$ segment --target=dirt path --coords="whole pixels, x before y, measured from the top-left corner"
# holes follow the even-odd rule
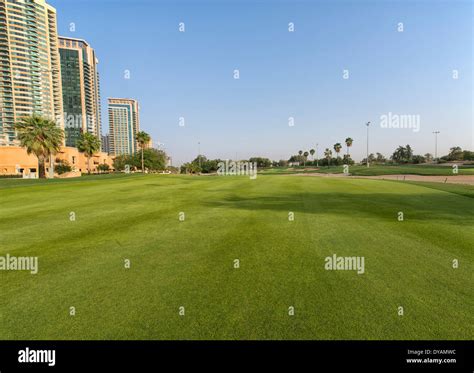
[[[441,176],[413,175],[380,175],[378,176],[352,176],[355,178],[363,178],[376,179],[393,180],[414,181],[437,182],[444,183],[461,184],[474,185],[474,175],[463,175]]]

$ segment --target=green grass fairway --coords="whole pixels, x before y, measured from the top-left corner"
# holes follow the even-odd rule
[[[455,176],[452,166],[432,165],[422,165],[400,165],[396,166],[380,165],[373,165],[368,168],[366,166],[356,165],[350,166],[349,173],[354,176],[372,176],[385,175],[408,174],[434,176]],[[290,168],[278,168],[266,169],[261,172],[264,174],[284,174],[307,173],[330,173],[335,174],[344,172],[343,165],[339,166],[321,167],[319,170],[311,166],[308,166],[308,170],[302,167]],[[458,168],[458,175],[474,175],[474,166],[470,165],[465,165]]]
[[[0,271],[0,339],[472,339],[474,334],[474,187],[462,186],[449,187],[379,180],[282,176],[259,176],[255,181],[245,177],[200,177],[157,175],[110,176],[51,181],[0,180],[0,255],[39,256],[39,273],[35,275],[22,271]],[[365,256],[365,272],[324,270],[325,257],[333,256]],[[124,259],[131,259],[131,269],[124,268]],[[404,222],[396,220],[399,211],[404,212]],[[453,259],[459,259],[459,269],[452,268]],[[69,316],[70,306],[76,307],[76,316]],[[289,306],[295,307],[295,316],[288,316]],[[76,213],[76,222],[69,221],[70,212]],[[180,306],[185,306],[185,316],[178,315]],[[234,269],[234,259],[240,259],[240,268]],[[404,316],[397,315],[399,305],[404,308]],[[185,212],[185,221],[179,221],[179,212]],[[294,222],[288,219],[289,211],[295,214]]]

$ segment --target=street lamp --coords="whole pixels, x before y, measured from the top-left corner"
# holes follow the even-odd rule
[[[317,163],[317,167],[319,167],[319,162],[318,149],[318,145],[320,144],[316,143],[316,155]]]
[[[433,159],[437,160],[437,137],[440,132],[441,131],[433,131],[433,133],[435,136],[435,158]]]
[[[198,142],[198,152],[199,166],[201,169],[201,155],[200,146],[200,142]]]
[[[367,141],[366,158],[366,163],[368,168],[369,166],[369,129],[370,121],[366,123],[367,129]]]

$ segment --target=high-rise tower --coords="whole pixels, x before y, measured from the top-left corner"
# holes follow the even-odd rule
[[[0,145],[15,145],[15,133],[13,126],[21,117],[35,113],[56,121],[63,128],[62,106],[61,77],[57,30],[56,10],[43,0],[0,0]]]
[[[100,95],[99,74],[97,68],[98,60],[94,51],[86,41],[78,39],[59,36],[59,49],[61,65],[62,89],[66,146],[70,146],[74,147],[82,132],[88,132],[96,136],[101,140],[101,112]]]
[[[110,155],[133,154],[138,150],[138,145],[135,139],[136,134],[140,131],[139,114],[139,109],[138,102],[133,99],[109,98],[108,101],[109,127]]]

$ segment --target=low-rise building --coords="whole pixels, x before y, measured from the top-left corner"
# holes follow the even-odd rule
[[[38,159],[33,155],[28,155],[26,149],[18,146],[11,146],[7,147],[0,147],[0,175],[22,175],[25,177],[37,178],[38,174]],[[73,171],[79,175],[87,172],[87,158],[85,154],[79,152],[77,148],[71,147],[61,147],[61,150],[54,157],[54,163],[57,164],[65,160],[71,167]],[[96,173],[100,164],[107,164],[113,171],[113,160],[114,158],[103,152],[99,152],[92,157],[90,161],[91,172]],[[50,160],[46,161],[46,174],[49,175]]]

